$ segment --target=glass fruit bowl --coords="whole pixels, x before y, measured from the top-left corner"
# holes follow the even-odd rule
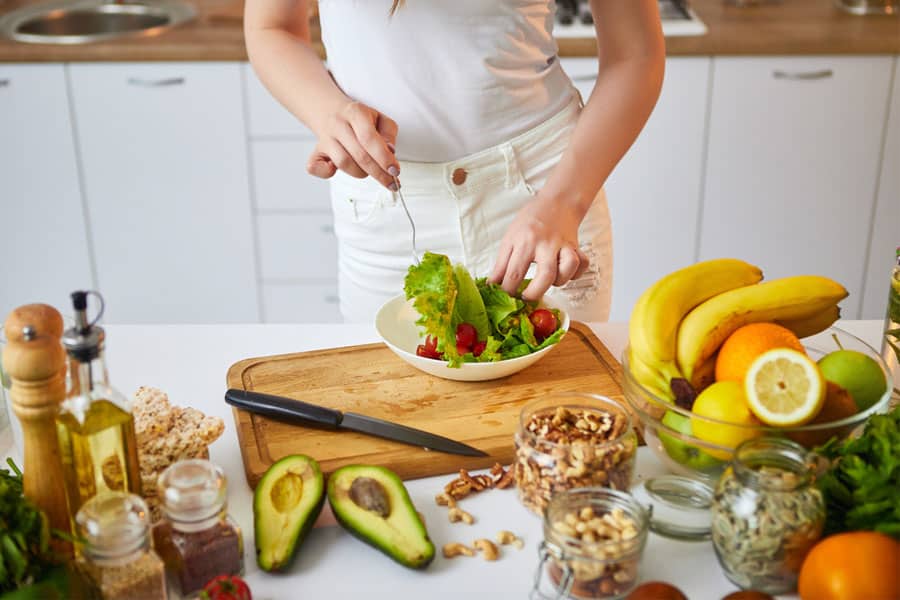
[[[627,347],[623,355],[624,396],[629,406],[638,416],[640,423],[639,428],[648,447],[671,472],[704,481],[711,484],[717,480],[732,458],[734,448],[721,445],[700,439],[692,434],[692,422],[702,421],[710,426],[738,428],[737,436],[742,438],[769,436],[786,437],[810,449],[823,443],[833,436],[842,439],[854,434],[872,414],[887,412],[892,387],[888,384],[883,395],[868,408],[842,419],[789,427],[774,427],[763,425],[741,425],[697,415],[664,399],[638,382],[631,372],[629,361],[629,352]],[[878,351],[859,338],[837,327],[831,327],[824,332],[802,339],[807,355],[816,362],[828,353],[841,349],[858,351],[877,361],[888,383],[887,367]]]

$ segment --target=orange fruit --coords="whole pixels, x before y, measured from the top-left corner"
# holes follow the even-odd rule
[[[790,330],[774,323],[761,322],[748,324],[737,329],[728,337],[721,347],[716,360],[715,373],[716,381],[733,381],[742,382],[751,364],[758,356],[767,351],[776,348],[788,348],[806,353],[798,337]]]
[[[828,423],[842,420],[857,413],[857,406],[852,396],[847,390],[832,382],[826,382],[826,396],[822,408],[818,414],[808,425]],[[832,428],[808,431],[787,432],[789,438],[807,448],[811,449],[826,442],[834,435],[842,437],[851,431],[853,426],[846,426],[839,428]]]
[[[897,600],[900,596],[900,542],[884,534],[868,531],[858,531],[829,536],[817,543],[810,551],[804,560],[799,574],[798,589],[801,600]]]

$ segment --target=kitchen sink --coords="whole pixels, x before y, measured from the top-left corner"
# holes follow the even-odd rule
[[[192,5],[175,0],[159,0],[143,2],[130,1],[76,0],[59,0],[52,2],[30,4],[0,16],[0,36],[20,42],[60,44],[80,44],[128,36],[148,36],[157,35],[167,29],[195,18],[196,11]]]

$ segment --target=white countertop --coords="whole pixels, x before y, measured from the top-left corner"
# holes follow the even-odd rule
[[[414,503],[423,516],[438,553],[433,563],[423,572],[406,569],[336,526],[322,525],[313,530],[298,551],[296,559],[289,571],[277,575],[260,572],[255,563],[252,530],[252,493],[246,483],[231,408],[223,402],[227,367],[244,358],[374,342],[379,340],[373,327],[356,325],[252,325],[106,325],[108,362],[111,383],[128,396],[143,384],[165,390],[174,404],[189,405],[225,419],[226,431],[211,447],[211,459],[225,469],[229,482],[229,511],[245,531],[246,577],[256,600],[306,598],[528,598],[538,560],[537,546],[542,539],[541,521],[519,503],[514,490],[493,490],[469,497],[461,505],[477,519],[474,525],[448,523],[445,508],[434,505],[434,497],[452,475],[409,481],[407,487]],[[721,572],[710,542],[679,542],[650,533],[641,568],[640,581],[661,580],[675,584],[691,599],[716,600],[737,589]],[[498,562],[485,562],[481,557],[445,559],[439,554],[442,545],[453,540],[471,544],[477,537],[493,538],[500,529],[511,530],[527,542],[523,551],[506,545]],[[596,324],[591,327],[616,357],[620,355],[627,337],[626,324]],[[839,325],[877,347],[881,321],[843,321]],[[661,471],[661,466],[645,447],[638,452],[638,479]]]

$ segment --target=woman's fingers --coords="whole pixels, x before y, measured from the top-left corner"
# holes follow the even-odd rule
[[[579,259],[579,264],[578,268],[571,278],[572,279],[577,279],[583,276],[583,275],[590,266],[590,260],[586,253],[581,250],[581,248],[575,248]]]
[[[552,284],[556,286],[561,286],[574,278],[580,267],[581,262],[578,251],[574,248],[570,246],[564,246],[559,250],[558,268],[556,278]]]
[[[307,164],[307,172],[312,175],[324,179],[330,179],[337,171],[337,167],[331,160],[327,154],[316,148],[311,155]]]
[[[516,295],[519,285],[524,278],[532,261],[533,252],[520,247],[517,247],[513,249],[501,283],[502,288],[511,295]]]
[[[540,300],[557,278],[558,274],[559,260],[560,252],[554,247],[540,246],[535,254],[535,261],[537,265],[535,275],[522,294],[522,299],[528,301],[533,301]]]
[[[375,111],[359,104],[355,103],[347,112],[349,131],[344,133],[340,140],[357,162],[368,174],[387,187],[393,183],[393,177],[399,173],[399,166],[393,152],[389,148],[388,143],[393,144],[396,136],[396,124],[393,124],[392,139],[386,139],[377,127],[381,115]],[[384,128],[390,130],[389,118],[385,120]],[[351,139],[347,139],[348,132]]]
[[[503,241],[501,244],[493,270],[488,279],[492,283],[499,284],[503,281],[512,251],[512,246]]]

